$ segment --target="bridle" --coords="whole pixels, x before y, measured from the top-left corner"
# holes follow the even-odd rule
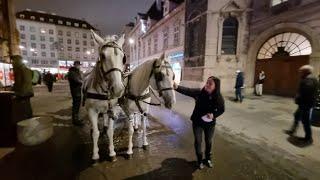
[[[168,76],[169,71],[168,71],[169,69],[173,71],[172,67],[170,65],[167,61],[165,61],[165,65],[158,65],[154,64],[157,62],[154,63],[152,72],[151,73],[150,77],[151,77],[153,73],[154,74],[156,83],[157,89],[158,92],[160,97],[162,97],[164,91],[174,90],[174,88],[173,87],[169,87],[163,88],[161,87],[160,82],[163,80],[164,76],[165,75],[160,72],[156,72],[155,73],[156,69],[166,68],[166,72]],[[173,72],[173,81],[175,78],[175,76]]]
[[[102,61],[100,60],[103,59],[104,59],[104,54],[100,53],[100,56],[98,61],[100,65],[98,66],[100,66],[100,70],[104,79],[106,80],[109,73],[110,74],[112,72],[117,71],[121,73],[121,76],[123,76],[123,70],[118,68],[112,68],[106,71],[104,70]],[[120,51],[124,53],[123,62],[124,65],[126,61],[126,57],[124,51],[122,49],[117,43],[113,42],[110,42],[104,45],[100,48],[100,52],[101,52],[105,49],[110,48],[121,50]],[[118,52],[116,51],[114,51],[116,56],[117,54],[118,56]]]

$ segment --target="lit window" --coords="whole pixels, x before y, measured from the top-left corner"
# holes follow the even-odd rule
[[[74,26],[79,27],[79,23],[74,23]]]
[[[69,26],[71,26],[71,22],[67,21],[66,24]]]
[[[88,26],[86,24],[82,24],[82,27],[86,28]]]
[[[35,16],[31,16],[30,18],[31,20],[35,20]]]
[[[289,0],[271,0],[272,2],[272,6],[275,6],[288,1]]]
[[[25,15],[24,14],[20,14],[19,17],[24,19],[25,17]]]
[[[222,43],[221,53],[224,54],[236,54],[237,49],[238,31],[238,22],[236,18],[234,17],[230,17],[226,19],[225,20],[223,24]]]
[[[62,26],[63,22],[62,20],[58,20],[58,24],[61,24]]]
[[[44,21],[44,18],[42,17],[40,17],[40,21]]]
[[[50,18],[49,21],[50,22],[54,22],[54,20]]]

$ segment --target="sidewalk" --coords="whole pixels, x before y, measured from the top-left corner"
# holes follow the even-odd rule
[[[296,161],[301,164],[305,164],[306,163],[312,167],[318,166],[320,167],[320,129],[315,127],[312,128],[314,141],[313,145],[305,147],[299,147],[293,144],[291,139],[289,139],[287,135],[283,133],[283,130],[291,127],[293,120],[293,113],[296,109],[293,99],[273,96],[267,96],[258,97],[251,95],[247,96],[242,104],[233,102],[233,97],[230,93],[226,95],[224,95],[225,101],[226,111],[223,116],[219,117],[217,123],[217,127],[218,131],[221,131],[242,139],[249,143],[257,144],[261,149],[269,148],[276,153],[280,152],[284,155],[283,157]],[[178,93],[176,93],[177,97],[177,103],[175,106],[174,110],[186,118],[190,118],[194,105],[194,100]],[[300,136],[304,136],[303,128],[300,124],[297,135]]]

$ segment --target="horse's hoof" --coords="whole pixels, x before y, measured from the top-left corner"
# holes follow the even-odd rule
[[[129,160],[133,159],[133,154],[127,154],[127,159]]]
[[[118,161],[117,160],[116,156],[111,156],[110,159],[111,163],[112,162]]]
[[[149,148],[149,145],[143,145],[143,149],[146,150],[150,149]]]

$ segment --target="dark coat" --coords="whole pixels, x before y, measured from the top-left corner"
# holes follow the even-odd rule
[[[306,76],[305,78],[301,79],[298,90],[295,100],[296,104],[300,107],[298,108],[309,109],[313,107],[314,107],[315,103],[316,95],[318,86],[318,82],[317,79],[310,74],[311,75]]]
[[[68,75],[67,75],[69,83],[72,96],[81,96],[81,92],[82,82],[83,81],[81,71],[78,69],[74,67],[71,67],[69,70]]]
[[[239,72],[236,79],[235,87],[236,89],[240,88],[244,86],[244,81],[243,72]]]
[[[218,117],[223,114],[225,110],[224,101],[223,97],[220,92],[220,81],[218,78],[214,78],[215,86],[216,84],[216,89],[212,94],[208,94],[204,89],[196,88],[188,88],[180,86],[175,90],[182,94],[192,97],[195,99],[195,107],[192,114],[191,119],[195,124],[207,124],[207,122],[205,122],[200,118],[203,116],[209,113],[213,113],[214,117],[214,121],[209,123],[210,124],[214,124],[217,117]]]

